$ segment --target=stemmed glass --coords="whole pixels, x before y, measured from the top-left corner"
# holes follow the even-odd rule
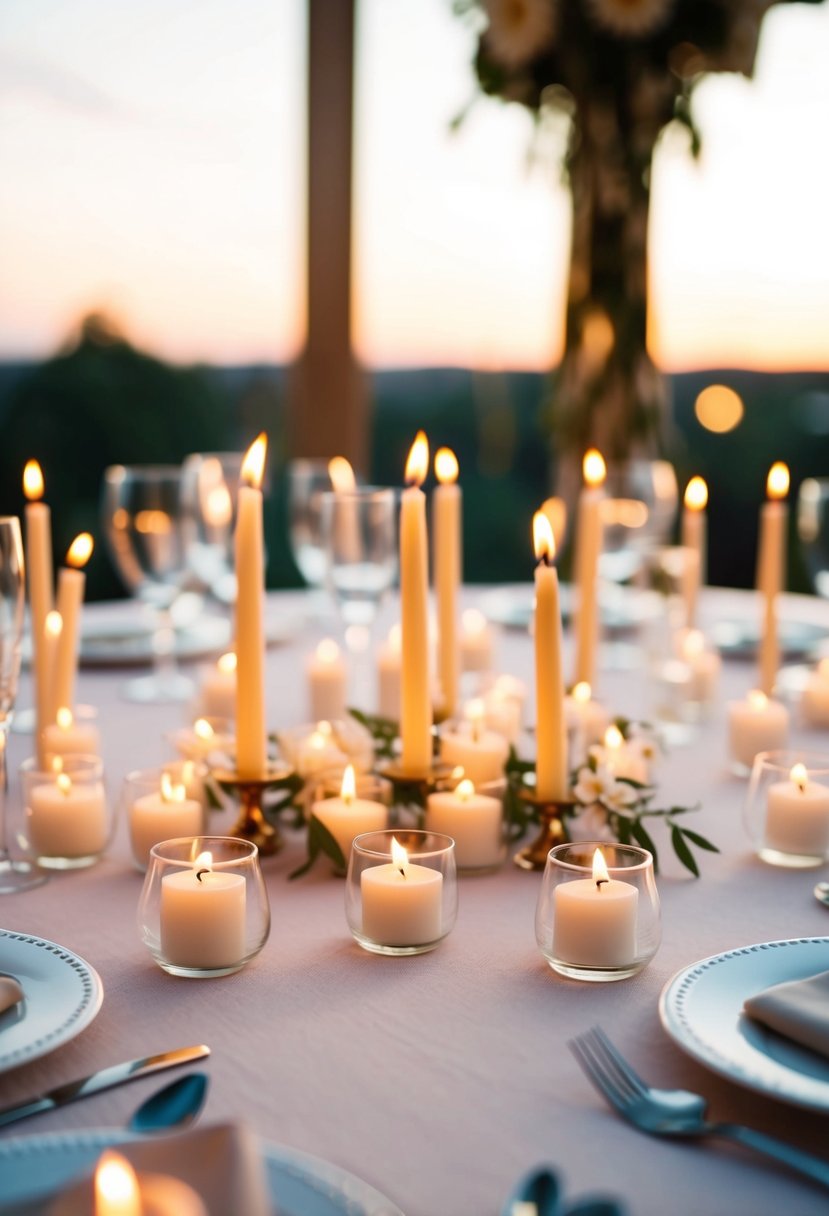
[[[227,609],[235,602],[236,590],[233,543],[241,468],[244,457],[243,452],[192,453],[182,464],[181,484],[182,506],[187,542],[187,556],[192,571],[199,584]]]
[[[23,551],[19,521],[16,517],[0,516],[0,895],[32,888],[46,881],[46,876],[28,862],[11,858],[7,846],[5,806],[8,783],[6,749],[20,670],[20,648],[23,629],[25,584]]]
[[[332,489],[327,459],[295,459],[287,467],[289,540],[293,557],[303,579],[311,589],[318,591],[324,589],[326,576],[326,558],[322,535],[322,495]]]
[[[602,513],[603,527],[603,545],[599,565],[600,577],[620,586],[633,578],[642,567],[645,551],[666,541],[675,517],[678,500],[678,489],[674,470],[670,462],[662,460],[633,459],[625,463],[608,467]]]
[[[798,496],[797,509],[797,532],[806,565],[817,594],[824,598],[829,598],[829,479],[806,478],[801,485]]]
[[[174,653],[175,633],[171,609],[190,576],[181,499],[181,469],[177,466],[152,465],[127,467],[118,465],[105,469],[102,499],[102,519],[111,554],[126,587],[153,612],[154,626],[152,642],[154,673],[129,681],[124,690],[129,699],[147,703],[186,701],[193,691],[192,682],[177,670]]]

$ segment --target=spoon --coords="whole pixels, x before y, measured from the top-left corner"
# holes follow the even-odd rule
[[[559,1209],[560,1192],[557,1179],[551,1168],[542,1165],[532,1170],[517,1181],[501,1209],[501,1216],[555,1216]]]
[[[129,1131],[144,1134],[187,1127],[196,1119],[205,1101],[209,1079],[204,1072],[195,1072],[178,1078],[151,1095],[136,1109],[127,1126]]]
[[[814,896],[819,902],[828,907],[829,907],[829,882],[822,881],[816,884],[813,891]]]

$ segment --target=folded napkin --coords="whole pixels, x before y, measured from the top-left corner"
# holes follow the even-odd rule
[[[829,1056],[829,971],[801,980],[785,982],[766,989],[745,1001],[744,1010],[749,1016],[785,1036],[825,1056]]]
[[[22,987],[17,980],[10,976],[4,975],[0,975],[0,1013],[4,1012],[23,1000],[24,994]]]
[[[221,1124],[205,1127],[192,1131],[114,1145],[115,1150],[129,1160],[139,1175],[166,1175],[187,1184],[200,1197],[204,1210],[211,1216],[227,1216],[231,1213],[247,1216],[273,1216],[264,1166],[255,1136],[240,1125]],[[43,1205],[43,1216],[90,1216],[94,1211],[93,1170],[88,1175]],[[184,1214],[185,1207],[178,1203],[175,1208]]]

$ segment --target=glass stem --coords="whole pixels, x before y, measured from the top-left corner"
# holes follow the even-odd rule
[[[8,736],[9,720],[5,717],[0,723],[0,861],[6,861],[9,857],[6,830],[6,804],[8,789],[8,773],[6,759],[6,751]]]
[[[156,615],[156,622],[152,640],[153,654],[153,670],[156,681],[161,688],[169,687],[174,683],[177,672],[177,665],[175,655],[175,630],[172,614],[169,608],[158,608]]]

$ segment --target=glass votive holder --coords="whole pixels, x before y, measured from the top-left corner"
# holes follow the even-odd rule
[[[462,874],[481,874],[493,872],[503,864],[507,853],[504,828],[504,802],[507,786],[505,778],[477,786],[465,776],[440,783],[438,789],[427,796],[424,824],[426,831],[443,833],[455,840],[455,859],[458,872]]]
[[[388,827],[393,788],[391,782],[375,774],[357,772],[349,765],[342,775],[335,773],[323,774],[309,788],[309,814],[319,820],[335,839],[343,855],[344,863],[342,868],[335,867],[335,873],[345,876],[353,840],[358,835],[383,831]]]
[[[755,758],[744,806],[744,823],[757,855],[768,864],[791,868],[809,868],[824,864],[829,858],[829,756],[808,752],[773,750],[759,753]]]
[[[163,767],[132,771],[124,778],[121,794],[121,804],[127,820],[133,860],[139,870],[146,871],[151,848],[157,843],[175,838],[202,836],[205,831],[205,812],[203,799],[191,796],[183,782],[177,779],[177,773],[169,771],[195,762],[186,761]]]
[[[153,846],[138,908],[138,924],[141,938],[158,964],[171,975],[192,978],[209,978],[235,973],[260,952],[270,932],[270,909],[255,844],[235,837],[199,836],[167,840]]]
[[[549,851],[536,911],[536,936],[539,948],[553,970],[565,977],[588,981],[616,981],[635,975],[652,959],[661,940],[661,916],[651,853],[637,846],[600,842],[581,842],[558,845]]]
[[[363,834],[353,839],[346,885],[346,915],[353,937],[366,951],[388,955],[414,955],[434,949],[453,928],[457,912],[457,883],[453,839],[441,833],[400,829]]]
[[[113,817],[103,778],[103,761],[96,755],[69,754],[53,757],[48,767],[42,769],[34,757],[25,760],[20,769],[23,821],[16,835],[20,847],[44,868],[63,870],[83,868],[95,863],[106,849],[112,833]]]
[[[208,757],[218,754],[228,756],[235,753],[235,724],[230,718],[204,717],[195,719],[192,725],[180,728],[167,734],[166,738],[182,759],[194,761],[206,761]]]
[[[478,786],[502,778],[509,756],[510,744],[504,735],[487,727],[485,720],[485,702],[480,698],[475,698],[466,704],[466,717],[458,719],[448,719],[440,725],[438,731],[440,763],[450,768],[463,768],[464,774]]]
[[[790,716],[788,708],[779,701],[771,699],[762,691],[755,689],[749,692],[744,700],[728,702],[728,727],[729,749],[732,771],[738,776],[747,776],[751,774],[755,757],[761,752],[786,748],[788,741]]]
[[[98,714],[96,707],[86,704],[80,704],[71,709],[63,706],[57,710],[56,721],[48,724],[43,728],[42,739],[43,752],[46,767],[50,766],[53,758],[71,755],[99,756],[101,748],[100,732],[97,723]]]

